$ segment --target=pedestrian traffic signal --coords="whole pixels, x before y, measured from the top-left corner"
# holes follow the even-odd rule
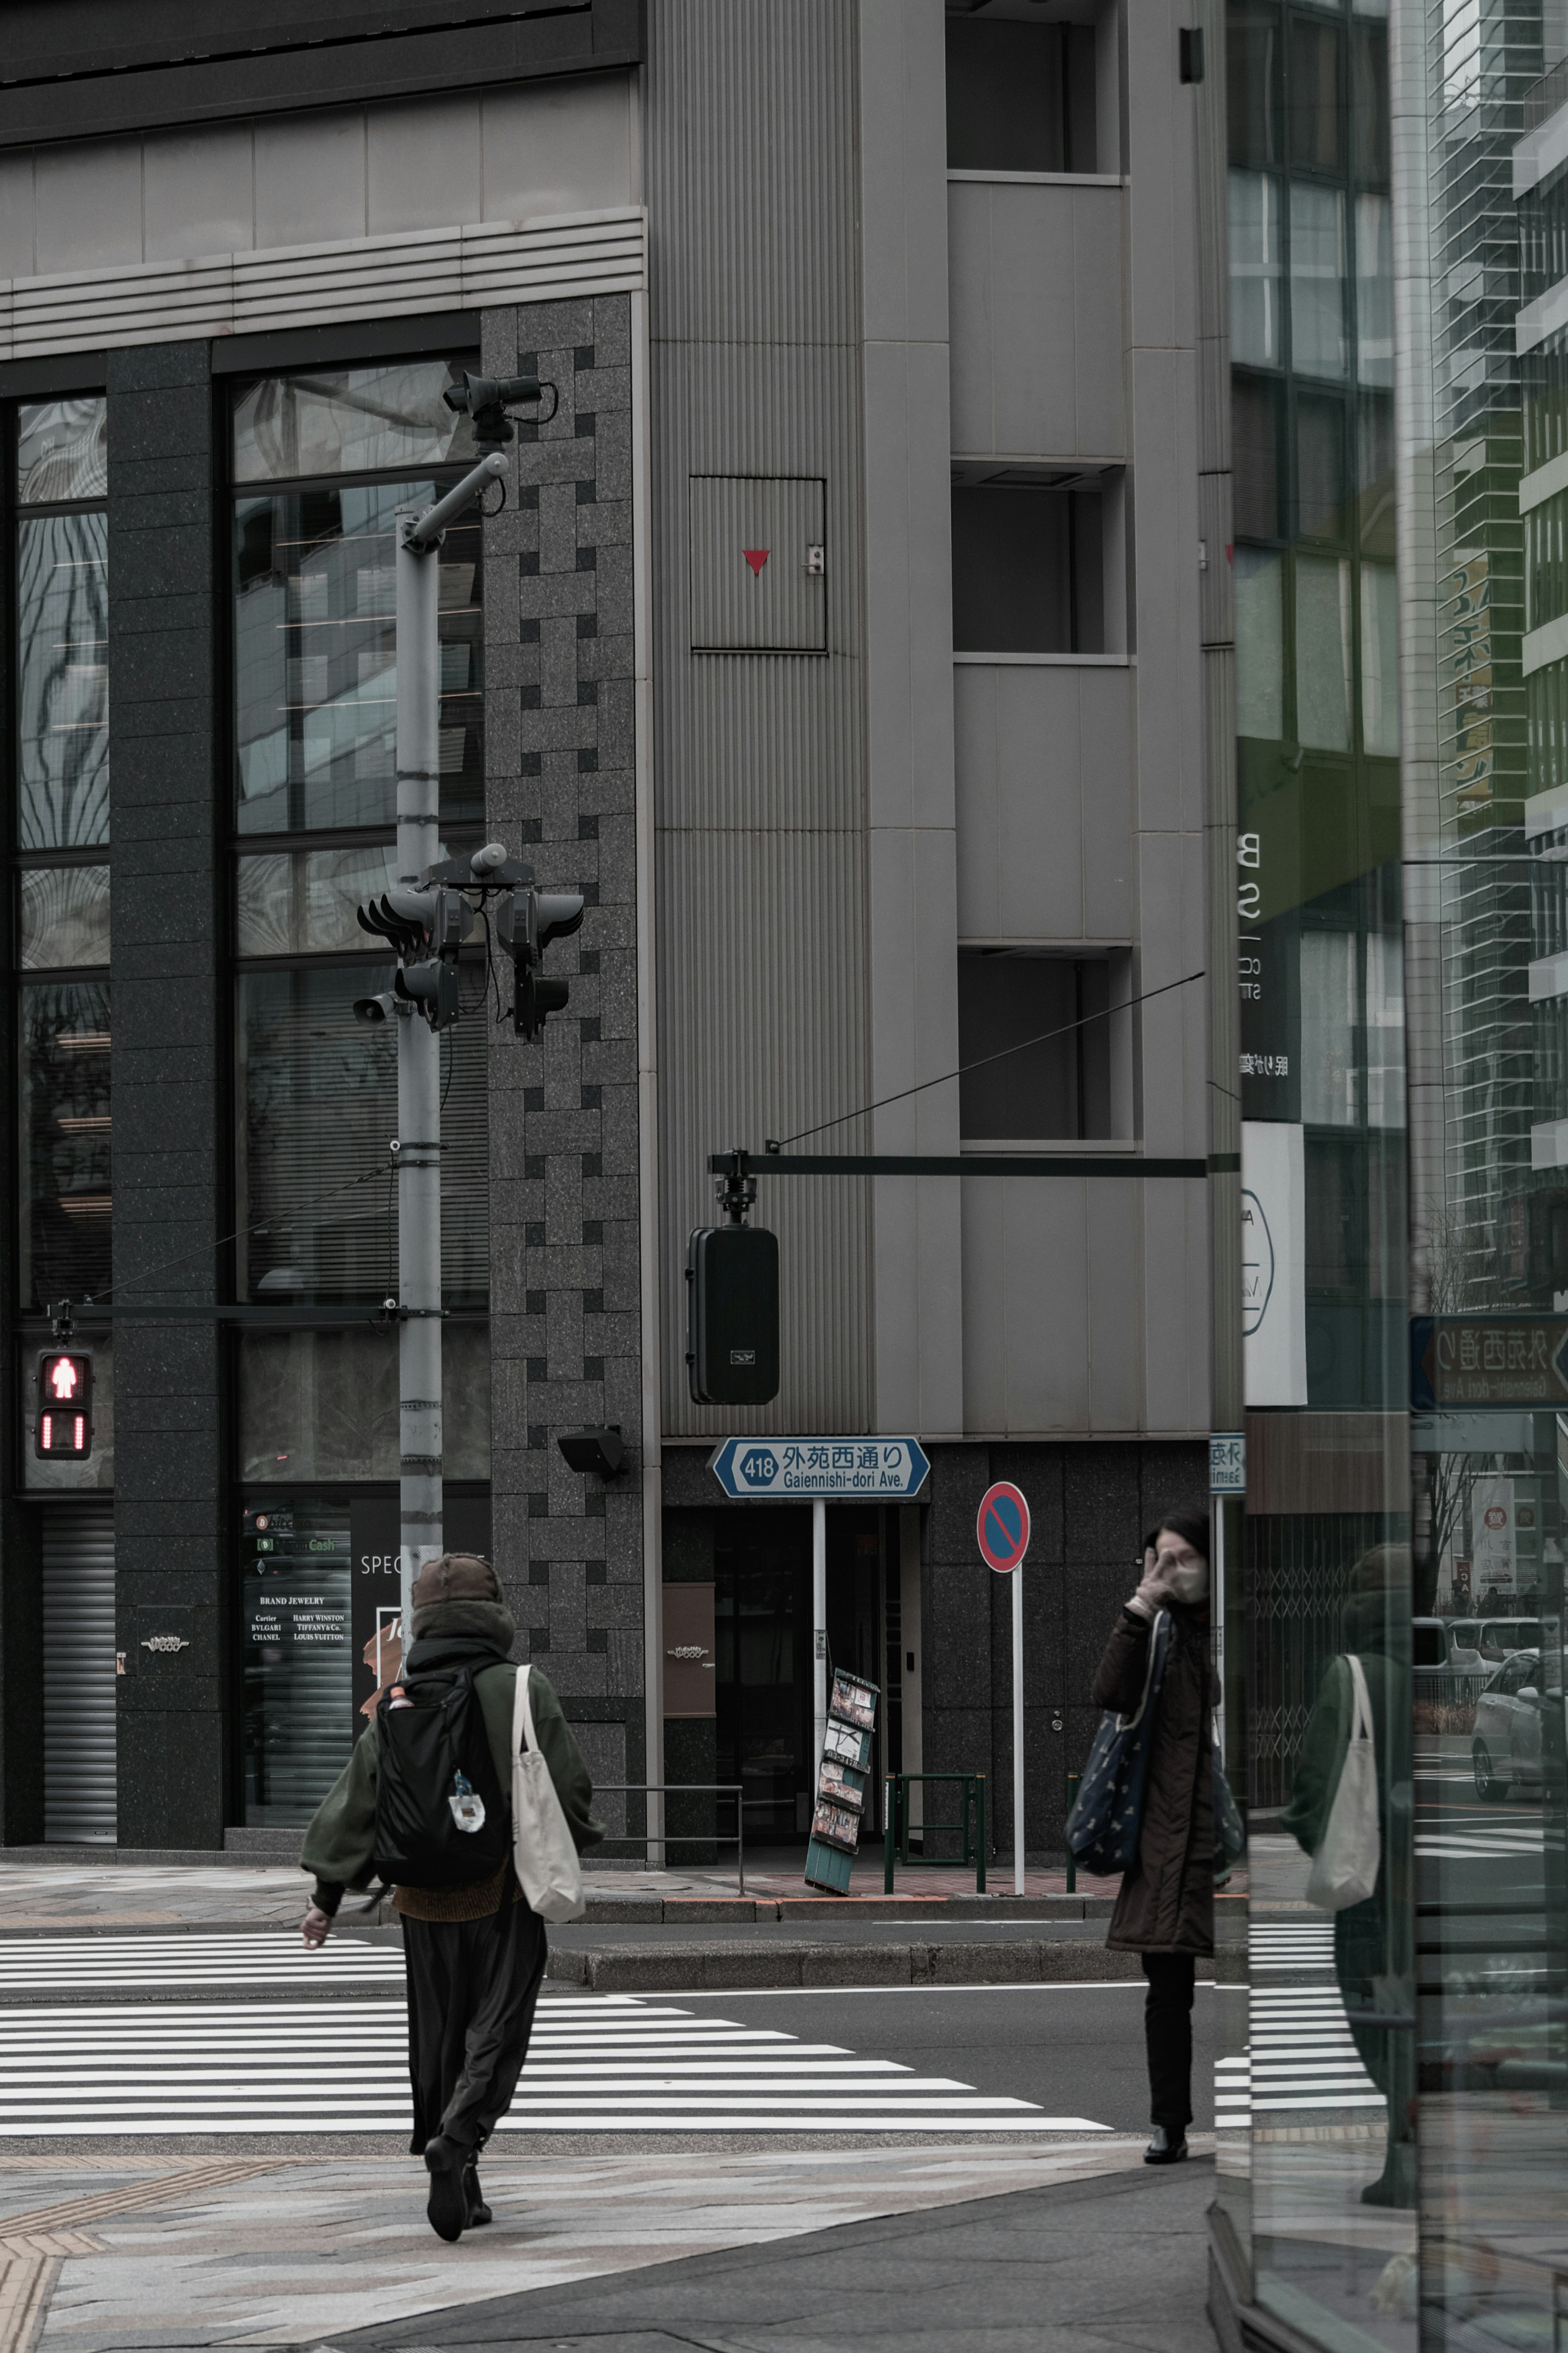
[[[686,1276],[688,1290],[688,1364],[690,1395],[697,1403],[737,1406],[768,1404],[779,1389],[779,1258],[776,1236],[764,1229],[737,1223],[693,1230],[689,1237]]]
[[[92,1434],[91,1414],[92,1359],[86,1354],[58,1350],[40,1356],[37,1366],[37,1401],[35,1429],[35,1453],[40,1457],[82,1457],[90,1452]]]
[[[500,942],[514,962],[514,1029],[530,1040],[539,1034],[549,1013],[563,1011],[570,1000],[569,984],[563,979],[545,977],[539,968],[543,952],[552,940],[574,934],[582,924],[585,909],[584,896],[578,892],[539,890],[525,884],[502,896],[497,914]]]

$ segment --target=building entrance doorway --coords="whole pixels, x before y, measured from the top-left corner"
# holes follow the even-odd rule
[[[666,1777],[670,1782],[742,1784],[747,1847],[805,1846],[813,1792],[812,1512],[809,1504],[666,1510],[664,1524],[666,1587],[712,1586],[713,1687],[711,1724],[684,1713],[666,1719]],[[880,1829],[881,1774],[900,1762],[889,1736],[888,1662],[898,1651],[897,1514],[874,1504],[827,1508],[827,1632],[830,1663],[860,1674],[882,1688],[868,1830]],[[724,1830],[732,1828],[732,1807],[725,1799],[716,1816]],[[889,1626],[887,1562],[893,1561]],[[695,1860],[690,1846],[680,1847],[676,1860]]]

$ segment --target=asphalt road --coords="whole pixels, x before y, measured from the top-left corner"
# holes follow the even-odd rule
[[[928,2073],[948,2074],[984,2091],[1026,2098],[1056,2115],[1078,2116],[1121,2132],[1141,2132],[1149,2125],[1141,1985],[1066,1985],[988,1989],[905,1989],[793,1990],[669,1997],[695,2014],[765,2025],[813,2042],[830,2042],[866,2056],[887,2057]],[[1244,1990],[1199,1984],[1194,2011],[1194,2130],[1214,2128],[1214,2060],[1222,2052],[1245,2048],[1247,2003]]]

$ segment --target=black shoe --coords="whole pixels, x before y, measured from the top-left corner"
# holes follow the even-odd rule
[[[492,2211],[484,2200],[477,2168],[477,2162],[471,2158],[462,2177],[467,2208],[465,2227],[469,2228],[489,2224],[493,2219]]]
[[[1150,2143],[1144,2153],[1143,2163],[1150,2165],[1168,2165],[1186,2159],[1190,2154],[1184,2133],[1179,2133],[1173,2141],[1164,2127],[1156,2126]]]
[[[453,2242],[459,2239],[468,2219],[465,2176],[468,2152],[459,2146],[438,2136],[428,2141],[423,2156],[432,2179],[426,2210],[432,2228],[445,2242]]]

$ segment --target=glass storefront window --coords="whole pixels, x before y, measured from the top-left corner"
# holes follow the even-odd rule
[[[395,611],[394,533],[398,506],[431,502],[441,486],[418,480],[378,484],[345,483],[238,500],[236,512],[236,677],[238,831],[254,834],[391,825],[395,818]],[[480,524],[476,518],[449,529],[439,557],[439,632],[441,646],[440,805],[447,818],[479,820],[483,815]]]
[[[25,1180],[21,1232],[21,1296],[36,1309],[66,1296],[78,1301],[104,1293],[110,1280],[110,995],[107,982],[30,983],[20,991],[21,1152]]]
[[[335,965],[242,972],[238,979],[237,1020],[239,1288],[241,1297],[276,1304],[376,1303],[397,1290],[390,1139],[397,1134],[395,1025],[367,1026],[353,1016],[353,1000],[392,988],[393,966]],[[487,1295],[489,1234],[486,970],[465,966],[469,1016],[443,1033],[442,1278],[447,1306],[482,1305]]]

